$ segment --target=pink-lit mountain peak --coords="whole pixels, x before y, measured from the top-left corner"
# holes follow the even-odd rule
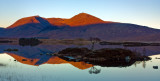
[[[20,19],[10,26],[7,28],[12,28],[23,25],[33,23],[37,23],[45,25],[49,25],[49,23],[46,19],[39,16],[32,16],[23,18]]]

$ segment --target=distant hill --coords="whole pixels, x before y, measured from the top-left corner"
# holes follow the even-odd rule
[[[38,16],[30,16],[32,17],[28,17],[20,19],[10,26],[6,28],[13,28],[25,25],[26,24],[38,24],[44,26],[49,26],[50,24],[46,19]]]
[[[47,18],[47,19],[52,25],[57,26],[70,26],[71,27],[82,26],[94,24],[107,23],[114,23],[110,21],[104,21],[96,17],[86,13],[81,13],[79,14],[78,14],[69,19],[57,18]]]
[[[112,23],[108,24],[108,23],[106,24],[96,24],[84,26],[65,28],[60,29],[56,30],[51,30],[48,32],[44,34],[43,32],[46,32],[44,31],[41,33],[37,35],[34,36],[38,36],[43,37],[49,36],[51,38],[65,39],[69,38],[70,39],[79,38],[83,38],[87,39],[91,37],[97,37],[104,40],[121,41],[119,40],[124,41],[122,40],[130,41],[134,40],[135,41],[145,41],[145,39],[150,41],[154,41],[155,39],[160,40],[160,39],[156,37],[156,36],[160,35],[160,30],[156,29],[154,29],[142,26],[132,24],[116,23]],[[150,38],[146,37],[149,36],[150,36]]]
[[[105,23],[106,22],[98,18],[88,14],[84,13],[79,13],[81,14],[76,15],[73,17],[67,20],[65,20],[65,23],[68,25],[72,27],[75,26],[81,26],[93,24]]]
[[[5,28],[0,27],[0,34],[3,35],[4,35],[5,30],[4,32],[4,30]]]
[[[54,26],[53,26],[44,18],[37,16],[33,16],[29,17],[23,18],[17,21],[12,25],[3,30],[3,35],[0,35],[0,37],[12,37],[10,38],[14,37],[12,38],[18,37],[16,38],[25,37],[29,37],[33,35],[38,34],[38,32],[39,32],[43,29],[49,27],[53,27],[54,29]]]
[[[1,27],[0,26],[0,30],[3,30],[5,28]]]
[[[86,13],[81,13],[77,15],[76,15],[69,19],[59,18],[45,18],[38,16],[34,16],[23,18],[17,21],[6,29],[1,28],[0,31],[0,37],[10,37],[14,38],[27,37],[49,38],[63,39],[67,39],[82,38],[87,39],[90,37],[97,37],[103,40],[120,41],[160,41],[160,40],[158,37],[160,34],[160,30],[158,29],[151,28],[144,26],[136,25],[134,24],[120,23],[108,21],[104,21],[96,17]]]
[[[48,21],[51,25],[56,26],[60,26],[58,27],[64,26],[68,26],[64,21],[68,19],[56,18],[47,18]]]

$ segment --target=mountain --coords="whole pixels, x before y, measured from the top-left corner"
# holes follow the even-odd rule
[[[4,30],[4,28],[0,27],[0,31]]]
[[[153,29],[148,27],[131,24],[119,23],[105,23],[103,24],[95,24],[84,26],[73,27],[60,29],[58,30],[52,30],[44,34],[43,32],[39,34],[38,34],[34,36],[42,37],[46,37],[47,36],[51,38],[64,39],[69,39],[82,38],[89,39],[91,37],[97,37],[103,40],[118,41],[124,41],[122,40],[130,41],[134,40],[135,41],[144,41],[146,39],[151,41],[155,41],[155,39],[160,40],[156,36],[160,35],[160,30],[156,29]],[[147,36],[149,36],[151,37],[149,39]],[[153,36],[150,36],[152,34]],[[138,38],[141,37],[141,39]]]
[[[64,23],[66,22],[64,21],[68,19],[56,18],[47,18],[47,20],[51,25],[60,27],[63,26],[68,26],[68,24]]]
[[[75,26],[81,26],[95,24],[104,23],[106,22],[98,18],[88,14],[84,13],[79,13],[81,14],[76,15],[73,17],[67,20],[65,20],[65,23],[72,27]]]
[[[87,39],[91,37],[97,37],[103,40],[118,41],[160,41],[160,39],[156,36],[159,36],[160,35],[160,31],[159,29],[149,28],[149,27],[132,24],[125,23],[121,23],[108,21],[104,21],[96,17],[86,13],[81,13],[76,15],[71,18],[67,19],[61,18],[45,18],[38,16],[34,16],[23,18],[17,21],[12,25],[5,29],[0,29],[0,37],[10,37],[15,38],[28,37],[38,37],[60,39],[67,39],[82,38]]]
[[[100,24],[105,23],[114,23],[110,21],[104,21],[96,17],[86,13],[81,13],[79,14],[78,14],[69,19],[59,18],[47,18],[48,22],[50,22],[52,25],[57,26],[70,26],[71,27],[82,26],[94,24],[98,24],[102,23]]]
[[[54,26],[53,26],[44,18],[37,16],[33,16],[29,17],[23,18],[17,21],[12,25],[3,30],[1,35],[0,36],[1,37],[14,37],[12,38],[18,37],[16,38],[25,37],[30,37],[32,35],[36,34],[41,31],[41,30],[45,28],[52,27],[54,28]]]
[[[26,24],[39,24],[43,26],[49,26],[50,24],[46,19],[38,16],[33,16],[29,17],[23,18],[15,22],[15,23],[8,27],[6,28],[13,28],[25,25]]]
[[[6,28],[0,27],[0,31],[4,30]]]
[[[4,34],[5,30],[4,32],[5,28],[0,27],[0,34],[3,35],[4,35]]]

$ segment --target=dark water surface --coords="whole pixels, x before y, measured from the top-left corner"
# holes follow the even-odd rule
[[[119,66],[115,67],[106,66],[106,67],[99,66],[84,62],[78,61],[77,62],[73,61],[69,61],[56,56],[47,55],[47,53],[54,53],[66,48],[71,47],[84,47],[91,48],[90,44],[85,46],[67,45],[41,45],[35,46],[33,47],[29,46],[9,45],[0,45],[0,54],[1,52],[0,59],[0,81],[160,81],[159,74],[160,76],[160,69],[159,71],[160,63],[160,59],[156,59],[156,58],[160,58],[160,47],[156,46],[138,47],[126,47],[128,48],[121,46],[107,46],[95,45],[95,49],[106,48],[121,48],[130,49],[139,52],[143,52],[143,49],[147,50],[146,51],[146,55],[150,56],[153,60],[145,61],[137,61],[131,65],[129,66],[123,67]],[[4,51],[4,50],[9,48],[14,49],[18,49],[18,51]],[[40,55],[40,54],[44,54],[45,55]]]

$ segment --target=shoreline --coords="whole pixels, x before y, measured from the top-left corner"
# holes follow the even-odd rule
[[[42,42],[40,45],[87,45],[92,44],[91,41],[84,39],[37,39]],[[160,41],[109,41],[105,40],[103,41],[97,42],[98,44],[103,45],[122,45],[128,47],[132,47],[147,46],[160,46]],[[0,45],[5,44],[15,45],[19,45],[19,38],[0,38]]]

